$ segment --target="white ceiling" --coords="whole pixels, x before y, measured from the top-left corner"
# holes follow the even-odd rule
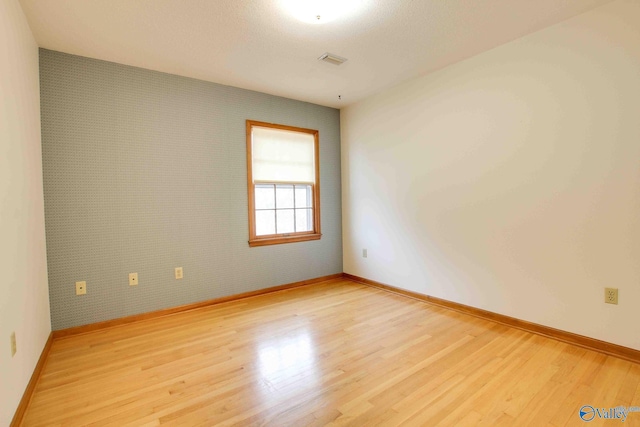
[[[338,108],[348,105],[407,79],[425,74],[492,48],[611,1],[607,0],[341,0],[362,5],[360,13],[325,23],[310,24],[299,21],[281,7],[287,0],[20,0],[38,45],[45,48],[234,86]],[[318,57],[327,51],[349,59],[339,66],[317,61]]]

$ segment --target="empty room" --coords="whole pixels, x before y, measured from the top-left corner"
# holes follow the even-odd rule
[[[640,0],[0,0],[0,271],[0,426],[519,426],[640,425]]]

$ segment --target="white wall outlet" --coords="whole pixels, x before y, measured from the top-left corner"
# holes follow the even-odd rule
[[[362,256],[363,258],[367,258],[368,254],[368,252],[366,248],[363,248],[362,251]]]
[[[76,295],[83,295],[87,293],[86,282],[87,281],[80,281],[75,283],[76,285]]]
[[[129,284],[130,286],[134,286],[138,285],[138,273],[129,273]]]
[[[12,332],[10,338],[11,354],[12,358],[16,353],[17,351],[17,347],[16,338],[15,332]]]
[[[175,270],[175,278],[178,279],[182,279],[183,277],[183,268],[181,267],[176,267]]]
[[[605,288],[605,303],[612,304],[618,304],[618,289],[616,288]]]

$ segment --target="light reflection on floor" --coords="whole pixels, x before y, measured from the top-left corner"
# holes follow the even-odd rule
[[[279,336],[259,343],[257,348],[261,385],[260,389],[269,397],[282,397],[282,393],[298,390],[302,387],[313,387],[319,382],[319,375],[315,350],[315,344],[307,329],[293,335]],[[272,394],[277,391],[277,395]]]

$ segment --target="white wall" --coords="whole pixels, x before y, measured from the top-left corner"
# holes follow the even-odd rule
[[[341,111],[342,132],[344,272],[411,290],[603,340],[640,349],[640,69],[640,1],[619,0],[424,77],[407,82]],[[604,286],[620,288],[619,306],[603,304]],[[361,258],[361,248],[368,248],[368,258]]]
[[[0,0],[0,270],[2,274],[0,281],[0,426],[9,425],[50,332],[50,320],[45,243],[39,97],[38,49],[19,4],[17,0]],[[13,330],[17,335],[17,353],[12,359],[10,351],[10,335]]]

